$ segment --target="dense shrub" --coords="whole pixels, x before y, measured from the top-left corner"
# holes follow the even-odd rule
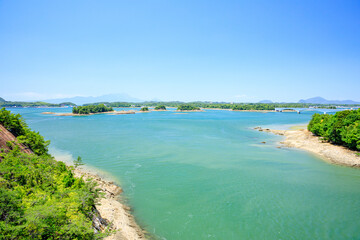
[[[147,108],[149,107],[143,107],[139,110],[145,112],[150,110]]]
[[[338,112],[333,115],[326,115],[328,114],[321,115],[317,113],[313,115],[311,120],[308,126],[308,130],[314,133],[315,135],[323,137],[326,140],[335,144],[342,145],[347,147],[353,150],[360,150],[360,109],[356,110],[347,110]]]

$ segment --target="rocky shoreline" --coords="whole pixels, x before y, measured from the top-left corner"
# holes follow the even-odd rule
[[[122,193],[122,189],[113,182],[104,179],[97,175],[83,169],[78,169],[78,168],[74,170],[74,174],[77,178],[83,176],[84,179],[90,178],[97,183],[99,190],[104,193],[104,198],[101,198],[99,202],[96,206],[96,210],[94,211],[93,222],[94,228],[98,231],[105,229],[110,222],[110,229],[115,233],[103,239],[110,240],[142,240],[146,239],[146,232],[139,227],[130,211],[132,210],[120,201],[120,194]]]
[[[346,166],[353,167],[360,167],[360,156],[359,152],[350,150],[342,146],[332,144],[324,141],[309,131],[305,129],[293,130],[275,130],[266,128],[256,127],[255,129],[259,131],[271,133],[278,135],[284,136],[285,140],[281,144],[287,147],[293,148],[297,148],[305,150],[316,155],[325,161],[329,163]]]

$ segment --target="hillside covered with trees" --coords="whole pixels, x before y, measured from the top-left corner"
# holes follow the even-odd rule
[[[30,102],[12,101],[5,101],[4,98],[2,102],[0,98],[0,107],[57,107],[72,106],[76,106],[76,104],[70,102],[66,102],[58,104],[55,104],[38,101],[36,102]]]
[[[62,162],[58,162],[48,154],[48,143],[40,134],[29,129],[19,114],[15,115],[3,108],[0,112],[0,123],[16,140],[6,143],[6,147],[1,146],[0,161],[0,239],[96,239],[102,235],[95,233],[92,224],[94,206],[101,195],[92,181],[74,177],[73,171]],[[25,153],[18,147],[18,141],[32,149],[32,154]]]
[[[347,110],[338,112],[334,115],[324,114],[314,114],[308,126],[308,130],[315,134],[315,135],[320,136],[325,140],[338,145],[342,145],[350,149],[360,151],[360,109],[356,110]]]

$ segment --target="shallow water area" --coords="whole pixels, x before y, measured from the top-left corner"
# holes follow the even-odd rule
[[[176,114],[172,111],[124,115],[99,114],[88,116],[58,116],[40,114],[45,111],[58,112],[71,112],[71,108],[23,109],[11,109],[11,111],[22,115],[32,129],[39,131],[46,139],[51,140],[51,152],[56,155],[81,156],[85,164],[106,172],[120,183],[128,202],[133,207],[136,220],[158,239],[357,239],[360,235],[360,170],[328,164],[308,153],[294,149],[276,147],[283,137],[252,130],[257,126],[275,126],[287,128],[296,125],[303,125],[310,120],[312,113],[277,113],[237,112],[217,110],[209,110],[185,114]]]

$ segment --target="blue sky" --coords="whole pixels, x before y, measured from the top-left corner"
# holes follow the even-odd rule
[[[264,99],[293,102],[303,98],[321,96],[330,99],[350,99],[360,101],[360,1],[222,1],[205,0],[201,1],[143,1],[139,0],[115,1],[20,1],[0,0],[0,96],[8,100],[34,100],[73,96],[96,96],[113,93],[125,93],[144,100],[154,99],[191,101],[196,100],[254,102]]]

